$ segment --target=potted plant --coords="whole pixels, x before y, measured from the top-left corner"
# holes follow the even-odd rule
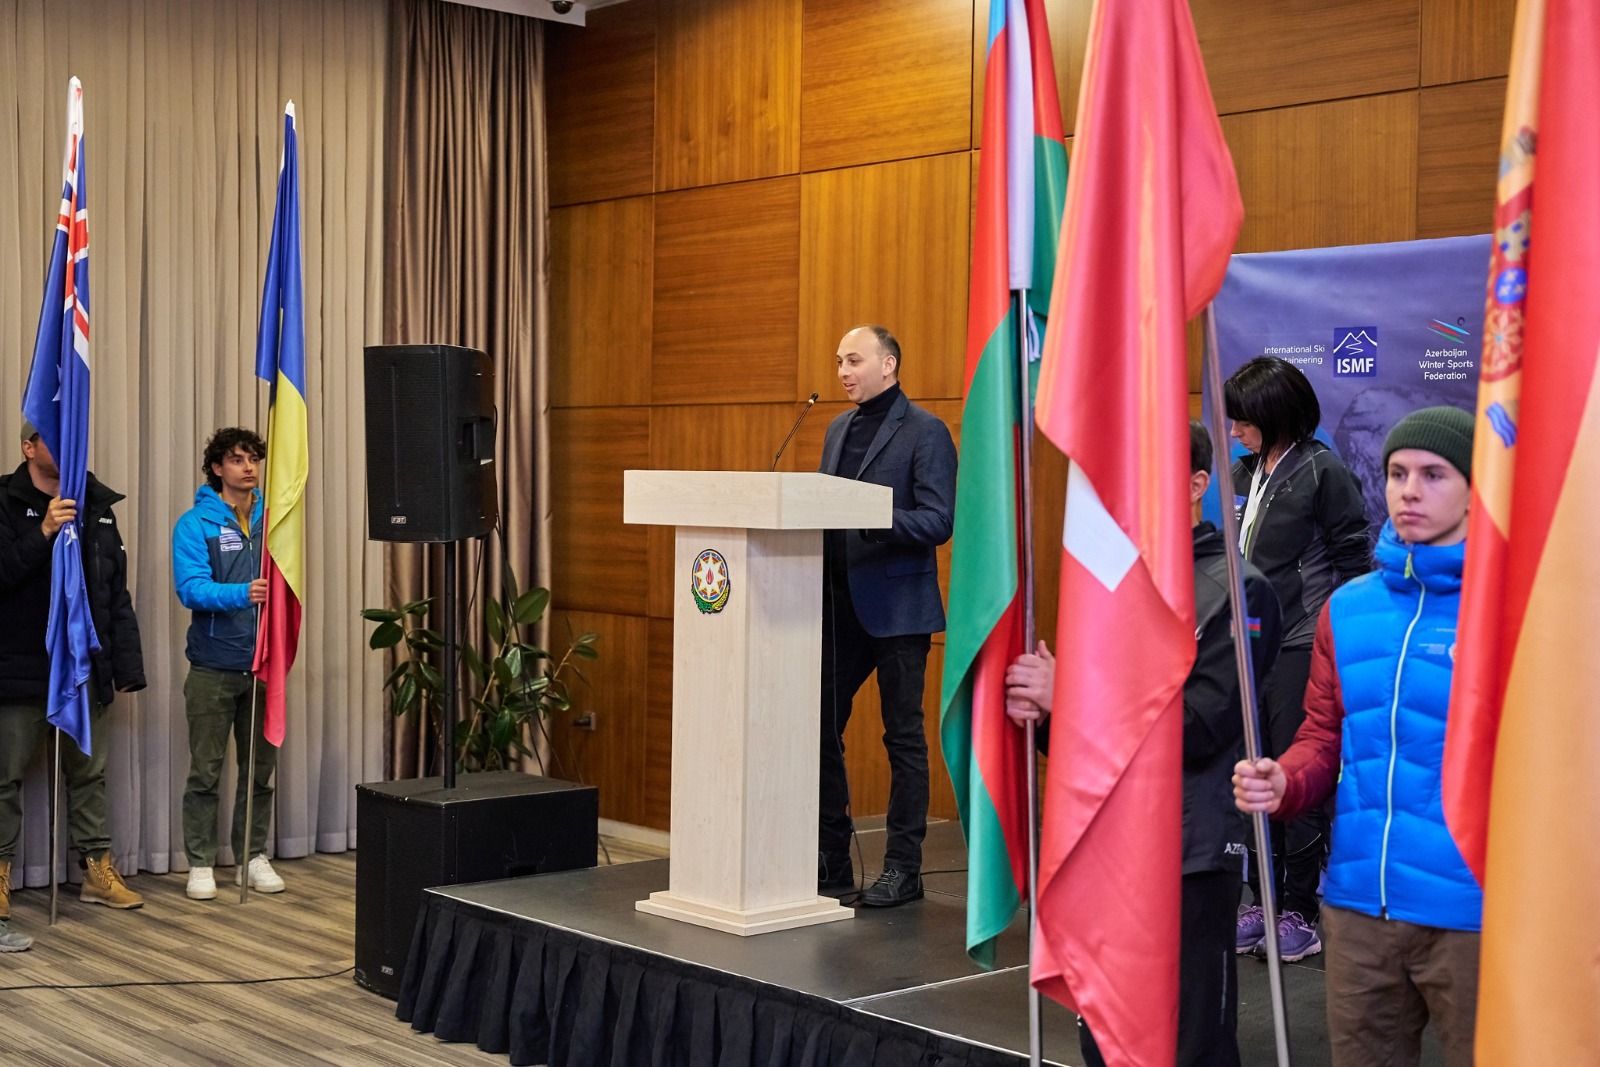
[[[577,661],[597,659],[598,633],[575,634],[558,661],[530,640],[530,632],[547,611],[552,594],[544,587],[518,592],[515,577],[507,573],[501,598],[486,598],[483,611],[488,644],[481,650],[464,637],[458,645],[464,670],[458,683],[465,697],[465,713],[456,731],[457,769],[464,772],[511,769],[518,755],[539,758],[526,741],[531,728],[550,740],[544,719],[573,710],[572,680],[588,684]],[[391,693],[390,710],[398,717],[418,710],[428,724],[443,722],[443,678],[436,662],[444,646],[442,635],[424,623],[435,601],[433,597],[404,604],[399,609],[367,608],[361,617],[377,624],[368,643],[373,650],[395,649],[399,660],[385,680],[384,688]]]
[[[520,592],[509,573],[499,597],[487,599],[482,610],[486,644],[464,638],[458,646],[462,667],[458,683],[466,714],[456,730],[459,778],[448,790],[438,777],[368,783],[357,786],[356,982],[391,999],[398,995],[413,930],[426,888],[595,866],[598,842],[599,797],[596,788],[513,770],[518,755],[535,756],[527,737],[536,729],[548,740],[545,718],[572,712],[574,683],[587,684],[577,661],[597,658],[597,634],[576,634],[557,660],[533,641],[531,631],[549,607],[550,592],[542,587]],[[384,682],[394,715],[421,714],[430,728],[443,721],[442,634],[426,625],[432,598],[389,608],[367,608],[360,615],[375,625],[369,643],[374,650],[394,650],[399,659]]]

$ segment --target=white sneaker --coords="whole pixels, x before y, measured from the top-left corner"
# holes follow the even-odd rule
[[[216,898],[217,890],[212,867],[201,867],[197,866],[190,869],[186,888],[186,894],[190,899],[199,900],[208,900]]]
[[[250,887],[259,892],[269,894],[282,892],[285,888],[285,882],[275,871],[267,858],[263,855],[257,855],[249,861],[248,867]],[[236,873],[236,884],[242,883],[243,871]]]

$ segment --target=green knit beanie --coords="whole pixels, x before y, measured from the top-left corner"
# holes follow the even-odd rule
[[[1471,413],[1452,406],[1435,406],[1414,411],[1397,422],[1386,438],[1383,454],[1384,470],[1388,465],[1390,456],[1397,450],[1411,448],[1426,450],[1444,458],[1461,472],[1470,483],[1475,419]]]

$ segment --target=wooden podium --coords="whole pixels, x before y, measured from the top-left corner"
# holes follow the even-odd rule
[[[629,470],[624,473],[624,522],[676,526],[673,572],[674,604],[672,778],[669,888],[637,903],[638,910],[742,936],[852,918],[853,910],[816,893],[823,530],[887,528],[892,525],[892,491],[886,487],[815,473],[787,473]]]

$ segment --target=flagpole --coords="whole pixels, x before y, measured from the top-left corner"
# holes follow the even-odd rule
[[[1018,305],[1018,349],[1020,432],[1019,483],[1021,546],[1021,586],[1023,602],[1024,637],[1023,652],[1030,652],[1035,648],[1036,632],[1034,578],[1033,501],[1031,472],[1033,417],[1030,384],[1028,289],[1016,290]],[[1038,903],[1039,809],[1036,722],[1030,719],[1025,724],[1025,762],[1028,809],[1027,827],[1029,928],[1028,946],[1030,963],[1037,926]],[[1040,992],[1029,982],[1029,1065],[1037,1067],[1042,1064],[1042,1009]]]
[[[1214,448],[1217,486],[1221,505],[1219,510],[1228,568],[1231,616],[1246,757],[1252,763],[1261,757],[1260,728],[1248,627],[1248,609],[1245,602],[1238,519],[1235,508],[1230,455],[1224,424],[1224,401],[1217,345],[1214,305],[1208,304],[1205,311],[1204,387]],[[1252,814],[1264,928],[1278,1065],[1286,1067],[1290,1064],[1287,1021],[1278,938],[1273,864],[1268,817],[1263,811]]]
[[[245,789],[245,810],[243,844],[243,855],[235,858],[240,870],[240,905],[247,904],[249,897],[249,878],[248,871],[250,856],[253,812],[254,776],[257,755],[256,748],[259,683],[252,670],[250,683],[251,695],[251,711]],[[259,642],[261,612],[261,606],[258,602],[255,607],[257,633]],[[265,531],[261,534],[265,540]]]
[[[51,823],[49,868],[50,876],[50,913],[48,926],[54,927],[57,923],[59,887],[59,878],[57,872],[57,860],[61,854],[61,798],[60,794],[61,772],[61,742],[62,732],[59,727],[54,730],[53,741],[53,766],[51,780]]]

